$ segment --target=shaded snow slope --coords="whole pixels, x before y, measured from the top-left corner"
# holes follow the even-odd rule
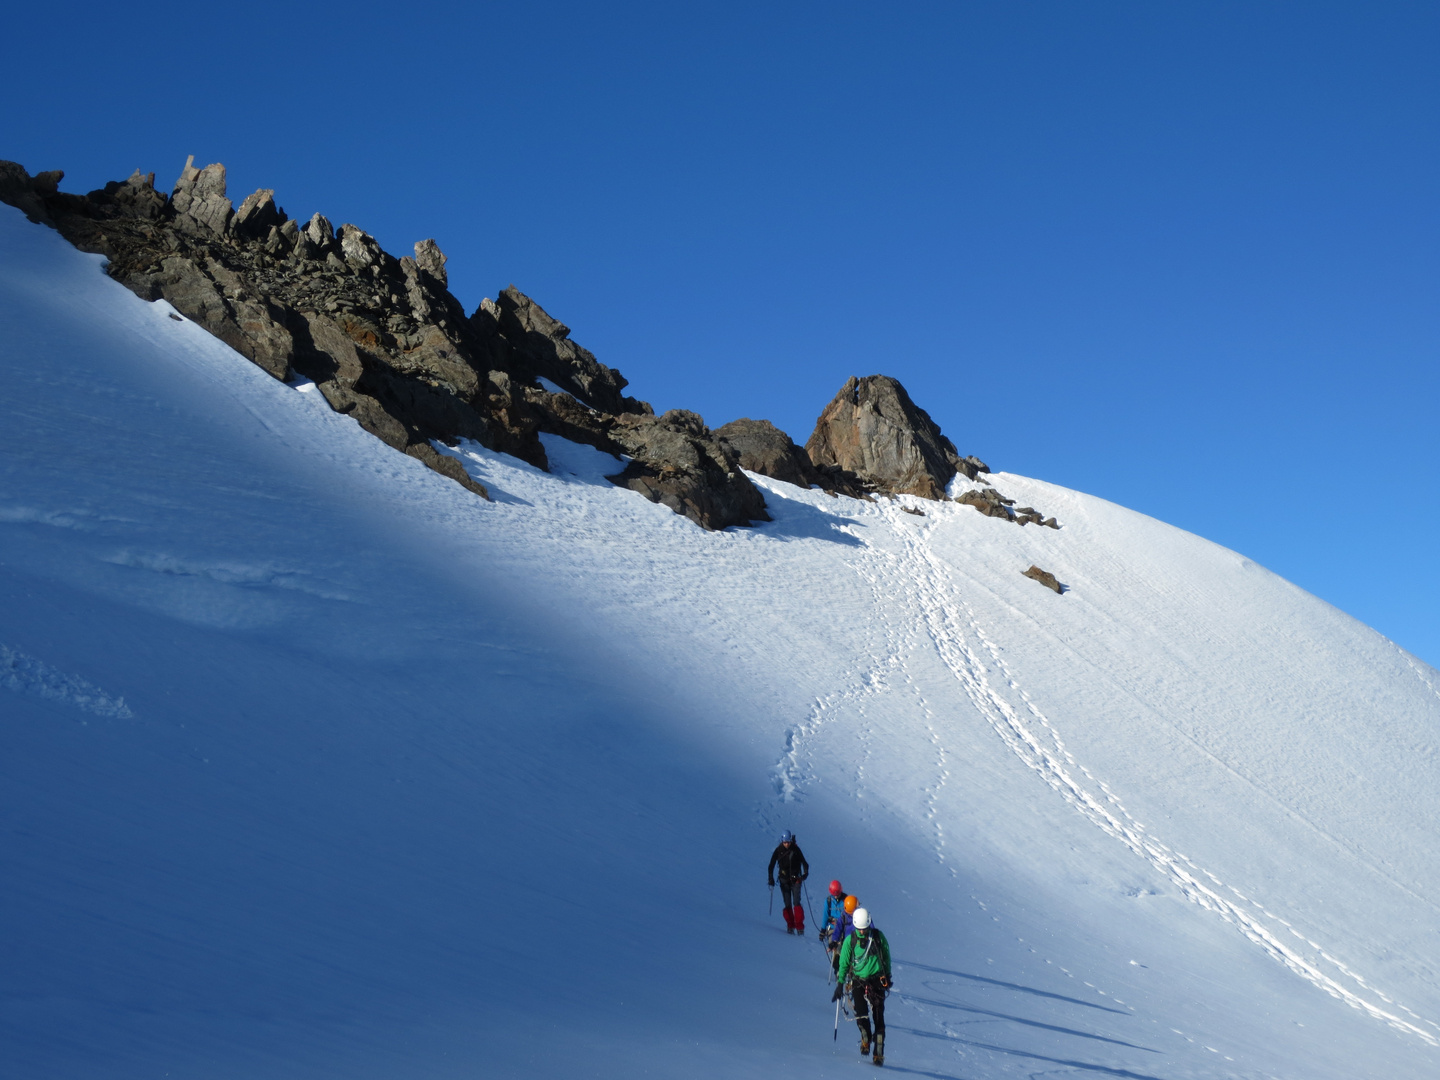
[[[818,881],[837,876],[871,908],[897,956],[888,1069],[929,1077],[1428,1077],[1439,1067],[1437,674],[1383,638],[1232,552],[1103,501],[1016,476],[994,477],[1003,492],[1060,518],[1063,530],[1021,529],[958,505],[861,503],[766,481],[772,524],[714,535],[602,479],[614,459],[551,439],[552,475],[476,447],[456,452],[497,497],[489,504],[369,437],[304,384],[283,387],[161,304],[141,303],[51,233],[0,207],[0,704],[4,986],[0,1023],[7,1075],[87,1077],[838,1076],[858,1068],[851,1028],[835,1043],[821,951],[767,915],[763,868],[780,827],[796,828]],[[1061,597],[1020,575],[1036,562],[1070,587]]]

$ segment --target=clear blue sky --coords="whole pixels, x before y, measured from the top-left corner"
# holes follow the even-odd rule
[[[451,285],[468,307],[514,281],[659,408],[692,407],[715,426],[741,415],[772,418],[802,443],[820,409],[849,374],[896,375],[966,454],[1127,504],[1237,549],[1376,627],[1430,663],[1440,665],[1440,422],[1440,7],[1432,3],[995,3],[460,4],[26,5],[7,13],[3,57],[11,101],[0,121],[0,156],[68,172],[66,188],[84,190],[142,167],[168,185],[189,154],[229,166],[232,197],[270,186],[290,213],[356,222],[397,253],[431,235],[451,257]]]

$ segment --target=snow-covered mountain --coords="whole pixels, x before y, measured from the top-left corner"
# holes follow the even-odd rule
[[[1432,1077],[1440,1068],[1439,674],[1350,618],[1232,552],[1104,501],[1016,475],[994,477],[1006,493],[1058,517],[1063,529],[1019,528],[956,503],[835,497],[757,476],[772,522],[714,533],[603,479],[618,463],[600,451],[543,435],[551,473],[469,443],[458,454],[493,503],[375,440],[303,380],[281,384],[196,326],[104,277],[100,261],[0,205],[0,699],[4,962],[0,1054],[11,1077],[840,1076],[860,1067],[852,1027],[835,1039],[823,953],[768,913],[764,868],[780,828],[795,829],[818,882],[837,877],[873,911],[897,958],[886,1068],[927,1077]],[[1021,575],[1033,563],[1059,576],[1062,596]]]

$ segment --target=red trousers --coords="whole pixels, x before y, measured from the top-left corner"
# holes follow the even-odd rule
[[[804,928],[805,915],[801,893],[802,887],[800,881],[788,882],[782,878],[780,884],[784,906],[782,913],[787,926],[803,932]]]

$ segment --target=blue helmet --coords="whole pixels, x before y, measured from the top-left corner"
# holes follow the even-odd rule
[[[786,830],[781,834],[780,843],[794,842],[794,835],[790,830]]]

